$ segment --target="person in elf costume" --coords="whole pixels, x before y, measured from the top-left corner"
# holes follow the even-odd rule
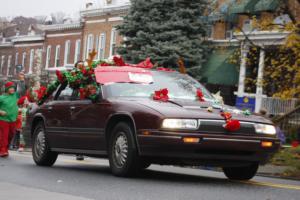
[[[18,99],[18,95],[16,92],[15,86],[13,82],[7,82],[5,85],[5,94],[1,95],[0,98],[0,157],[5,157],[9,156],[8,149],[10,142],[14,135],[15,131],[15,126],[18,114],[18,108],[17,103]]]
[[[26,125],[26,118],[29,104],[28,97],[26,96],[22,96],[18,101],[19,110],[19,114],[18,116],[16,128],[19,135],[18,150],[20,152],[24,152],[25,142],[23,134],[23,129]]]

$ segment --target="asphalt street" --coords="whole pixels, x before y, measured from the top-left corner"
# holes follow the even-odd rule
[[[153,165],[136,178],[122,178],[114,177],[110,172],[107,160],[86,158],[84,161],[76,161],[74,156],[60,156],[55,165],[51,168],[39,167],[34,164],[30,153],[23,153],[11,152],[11,157],[4,159],[0,157],[0,200],[14,199],[31,200],[53,200],[85,200],[89,199],[120,200],[184,200],[188,199],[197,200],[300,200],[300,181],[260,177],[256,177],[250,181],[228,181],[222,173],[205,170]]]

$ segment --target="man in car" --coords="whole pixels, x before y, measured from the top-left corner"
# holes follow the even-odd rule
[[[10,142],[11,138],[12,139],[15,132],[15,124],[18,114],[18,108],[17,103],[18,99],[18,95],[15,90],[15,86],[13,82],[7,82],[5,85],[5,94],[1,95],[0,98],[0,157],[6,157],[10,154],[8,154],[8,149]]]

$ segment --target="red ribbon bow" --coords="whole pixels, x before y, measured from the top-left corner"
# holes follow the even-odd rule
[[[155,91],[153,98],[154,100],[166,102],[169,100],[168,92],[169,93],[168,89],[164,88],[166,89],[162,89],[158,91]]]

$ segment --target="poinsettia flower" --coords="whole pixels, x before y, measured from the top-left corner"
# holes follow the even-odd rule
[[[153,94],[153,99],[159,101],[167,102],[169,99],[168,93],[169,93],[168,89],[164,88],[166,89],[162,89],[158,91],[155,91],[154,96]]]
[[[225,129],[226,129],[231,132],[232,132],[236,131],[240,129],[240,122],[237,120],[230,120],[226,122]]]
[[[204,96],[202,90],[201,89],[197,89],[197,96],[199,100],[199,101],[204,102],[205,100],[204,101]]]

